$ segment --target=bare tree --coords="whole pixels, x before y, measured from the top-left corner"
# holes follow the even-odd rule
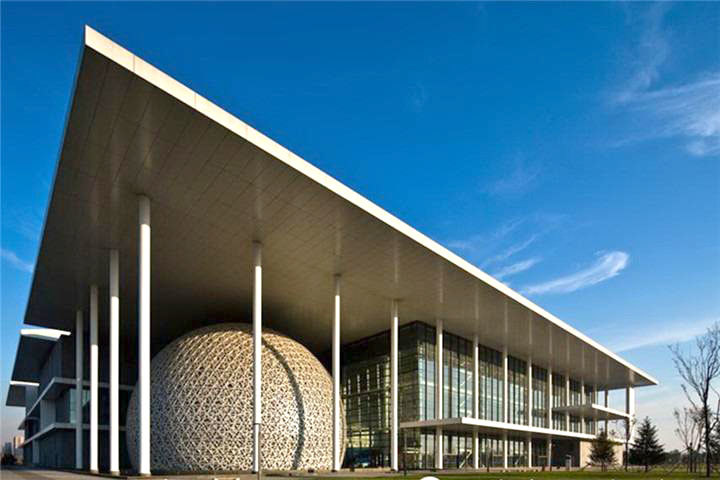
[[[682,411],[676,408],[674,409],[673,414],[677,425],[674,431],[677,437],[680,439],[687,454],[687,458],[688,472],[695,472],[695,455],[699,450],[703,437],[704,421],[700,412],[693,408],[683,407]]]
[[[713,410],[714,396],[720,396],[719,392],[714,388],[714,384],[720,377],[720,322],[716,322],[704,335],[695,338],[695,351],[686,352],[681,349],[679,344],[669,347],[673,355],[673,360],[677,370],[684,382],[682,388],[693,408],[700,412],[703,423],[703,444],[705,448],[706,477],[711,476],[711,435],[717,421],[717,415]]]

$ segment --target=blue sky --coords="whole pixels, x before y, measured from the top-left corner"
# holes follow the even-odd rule
[[[4,408],[6,390],[27,298],[82,39],[82,25],[89,24],[490,273],[659,378],[661,387],[638,390],[638,412],[659,422],[663,442],[677,447],[672,431],[671,408],[685,403],[665,345],[690,339],[720,317],[720,3],[437,4],[425,3],[202,4],[186,3],[3,3],[1,8],[2,302],[1,382],[3,440],[20,420],[21,410]]]

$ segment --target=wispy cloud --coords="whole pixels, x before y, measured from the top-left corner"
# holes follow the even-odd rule
[[[484,187],[484,192],[494,196],[514,196],[521,195],[528,192],[538,182],[541,169],[538,164],[528,164],[521,155],[516,160],[513,170],[506,176],[492,182]]]
[[[496,278],[499,280],[502,280],[508,277],[525,271],[531,268],[542,260],[538,257],[534,257],[529,259],[517,262],[510,265],[504,267],[498,271],[492,274]]]
[[[484,268],[490,265],[506,260],[512,256],[525,250],[537,240],[539,234],[534,234],[525,240],[514,244],[495,255],[492,256],[482,263],[482,267]]]
[[[646,90],[659,79],[661,66],[666,62],[670,52],[669,44],[666,33],[663,28],[664,17],[671,6],[666,2],[658,2],[643,11],[643,15],[630,19],[638,25],[641,33],[629,60],[629,64],[624,66],[630,73],[625,83],[621,86],[616,94],[615,99],[618,103],[622,103],[634,97],[638,93]]]
[[[610,342],[611,349],[618,352],[625,352],[642,348],[686,342],[704,333],[711,325],[720,320],[720,318],[703,318],[698,320],[686,319],[679,319],[673,322],[665,322],[660,324],[652,322],[652,329],[628,329],[624,335],[614,337],[616,342]]]
[[[522,218],[508,220],[503,223],[496,229],[490,233],[476,234],[463,239],[454,240],[447,243],[450,248],[465,251],[469,253],[481,251],[486,251],[497,247],[499,243],[516,230],[526,221]]]
[[[669,33],[663,26],[664,18],[670,7],[668,2],[659,2],[646,9],[638,19],[642,32],[627,68],[631,72],[628,78],[615,92],[612,99],[613,106],[624,110],[635,117],[635,122],[643,127],[627,131],[627,137],[618,144],[623,144],[657,138],[682,138],[686,152],[696,156],[720,155],[720,71],[707,71],[684,83],[660,86],[662,69],[671,55]]]
[[[691,154],[696,156],[715,155],[720,154],[720,71],[704,76],[691,83],[636,93],[625,101],[625,106],[632,112],[659,123],[657,128],[647,130],[634,137],[640,140],[648,138],[667,137],[683,138],[686,150]]]
[[[521,291],[527,295],[533,295],[567,293],[600,283],[616,276],[628,265],[629,257],[627,253],[620,251],[613,251],[611,252],[597,252],[599,257],[595,263],[588,267],[572,274],[564,276],[545,282],[524,287]]]
[[[17,269],[25,272],[32,273],[34,269],[34,264],[30,262],[27,262],[19,258],[13,251],[3,248],[0,251],[0,257],[12,266]]]

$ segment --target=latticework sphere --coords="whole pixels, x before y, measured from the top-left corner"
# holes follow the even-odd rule
[[[253,356],[251,324],[225,323],[195,330],[173,341],[151,360],[151,467],[154,472],[219,472],[244,471],[252,469]],[[284,335],[265,329],[262,336],[262,413],[261,446],[262,468],[271,470],[332,469],[332,428],[333,408],[332,379],[320,362],[302,345]],[[128,407],[126,426],[128,449],[133,466],[137,469],[137,386]],[[345,448],[345,417],[341,408],[341,459]]]

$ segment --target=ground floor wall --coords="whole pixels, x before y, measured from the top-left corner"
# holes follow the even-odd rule
[[[75,429],[55,429],[50,432],[24,446],[26,464],[48,468],[75,469]],[[100,430],[98,438],[98,459],[100,471],[109,471],[109,435],[107,431]],[[120,470],[130,470],[131,466],[127,450],[124,432],[120,432]],[[90,454],[89,450],[90,440],[89,430],[85,429],[84,433],[83,446],[83,464],[85,469],[89,469]]]

